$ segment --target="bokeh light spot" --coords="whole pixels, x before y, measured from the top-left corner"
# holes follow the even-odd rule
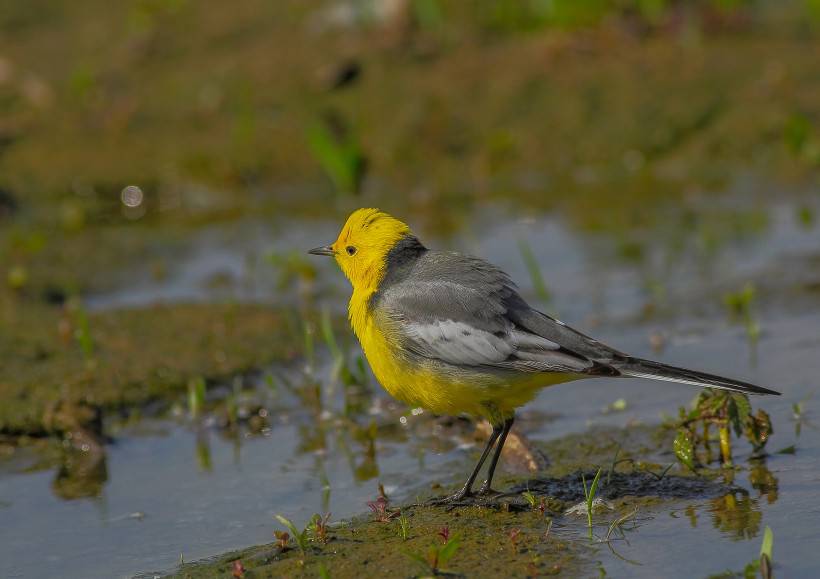
[[[131,208],[139,207],[143,203],[144,197],[144,193],[140,187],[133,185],[129,185],[124,188],[121,193],[121,200],[124,205]]]

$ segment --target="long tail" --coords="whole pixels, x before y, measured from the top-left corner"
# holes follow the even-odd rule
[[[780,395],[780,393],[772,390],[744,382],[706,373],[672,366],[640,358],[626,357],[626,358],[610,364],[624,376],[643,378],[681,383],[698,386],[722,389],[751,394]]]

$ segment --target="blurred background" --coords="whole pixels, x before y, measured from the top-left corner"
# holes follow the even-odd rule
[[[442,0],[205,1],[177,0],[10,0],[0,5],[0,521],[0,576],[127,576],[271,540],[274,512],[305,522],[316,510],[346,516],[362,512],[381,481],[399,497],[458,479],[476,450],[473,424],[439,420],[389,401],[371,377],[345,323],[348,286],[332,263],[305,255],[306,249],[332,241],[351,209],[375,205],[407,221],[428,245],[479,254],[504,267],[535,305],[623,350],[767,384],[786,395],[766,405],[775,423],[774,447],[792,446],[813,406],[820,296],[820,193],[820,3],[816,0],[550,0],[446,2]],[[527,437],[545,440],[595,427],[658,422],[691,400],[695,391],[630,381],[603,381],[544,393],[523,418]],[[725,537],[730,545],[757,538],[763,516],[795,528],[789,576],[807,575],[820,563],[801,540],[818,508],[804,482],[817,480],[820,444],[801,440],[800,464],[783,463],[779,499],[771,484],[738,515],[713,515],[708,533],[691,532],[681,541],[695,549]],[[701,575],[734,568],[749,557],[727,546],[720,559],[699,561]],[[669,570],[671,554],[657,536],[656,552],[637,575]]]

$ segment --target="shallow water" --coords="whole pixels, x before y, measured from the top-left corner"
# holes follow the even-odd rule
[[[759,189],[690,203],[694,226],[672,219],[680,207],[659,208],[653,222],[630,235],[629,246],[655,240],[638,252],[624,250],[624,241],[606,233],[586,231],[560,212],[540,216],[493,205],[474,212],[463,229],[446,239],[417,227],[430,246],[466,249],[504,266],[534,303],[538,303],[517,244],[525,238],[537,257],[553,299],[543,307],[569,323],[631,353],[746,379],[782,391],[783,397],[753,400],[772,415],[775,431],[767,449],[771,452],[796,444],[796,454],[772,454],[765,463],[778,486],[761,493],[751,487],[746,470],[735,481],[751,490],[751,499],[731,508],[712,500],[676,502],[651,512],[615,546],[620,558],[601,545],[596,556],[610,575],[689,577],[740,569],[758,554],[763,526],[774,529],[777,575],[808,578],[820,565],[820,554],[813,549],[820,512],[813,493],[820,481],[820,439],[810,422],[796,436],[792,405],[805,400],[805,418],[818,416],[817,385],[820,317],[820,228],[805,225],[798,217],[799,206],[820,210],[820,203],[800,191]],[[30,470],[24,456],[0,465],[0,577],[117,577],[171,569],[179,562],[210,556],[232,548],[272,541],[276,512],[303,524],[314,512],[329,511],[337,519],[366,511],[380,481],[394,499],[411,498],[434,482],[451,483],[464,476],[474,449],[469,428],[414,429],[428,418],[392,411],[373,401],[353,418],[356,428],[342,421],[338,395],[327,396],[320,430],[315,411],[286,394],[269,400],[270,428],[257,435],[228,436],[212,425],[194,426],[185,418],[154,418],[114,429],[115,442],[106,449],[105,480],[93,497],[62,500],[54,490],[54,470]],[[223,299],[299,303],[296,290],[276,290],[276,276],[261,257],[269,251],[301,250],[332,240],[337,226],[331,223],[266,224],[244,221],[219,226],[193,237],[162,280],[146,276],[113,293],[89,297],[91,307],[104,308],[172,301]],[[535,440],[557,437],[599,424],[655,423],[695,397],[694,388],[633,380],[598,380],[571,384],[544,391],[529,408],[551,419],[527,421],[527,435]],[[739,290],[748,280],[757,286],[760,297],[754,308],[763,332],[755,349],[750,346],[741,326],[730,322],[720,302],[723,292]],[[342,313],[348,288],[331,263],[318,263],[322,302]],[[378,426],[373,454],[362,432],[372,419]],[[604,414],[601,410],[621,397],[627,401],[626,411]],[[664,350],[652,352],[651,334],[663,335]],[[745,466],[749,449],[739,445],[736,460]],[[328,365],[315,371],[327,391]],[[711,227],[728,234],[714,240]],[[324,431],[325,444],[316,443],[317,431]]]

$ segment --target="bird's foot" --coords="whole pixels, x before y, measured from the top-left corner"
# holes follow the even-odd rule
[[[493,499],[497,498],[502,495],[502,493],[493,489],[485,483],[477,492],[476,495],[484,499]]]
[[[428,506],[457,506],[466,502],[473,498],[475,495],[469,490],[463,488],[453,494],[440,497],[434,497],[424,502],[423,505]]]
[[[432,498],[421,504],[424,506],[443,506],[448,508],[448,510],[456,507],[488,505],[494,503],[497,499],[506,495],[495,490],[484,484],[477,492],[469,491],[463,488],[457,492],[446,496]]]

